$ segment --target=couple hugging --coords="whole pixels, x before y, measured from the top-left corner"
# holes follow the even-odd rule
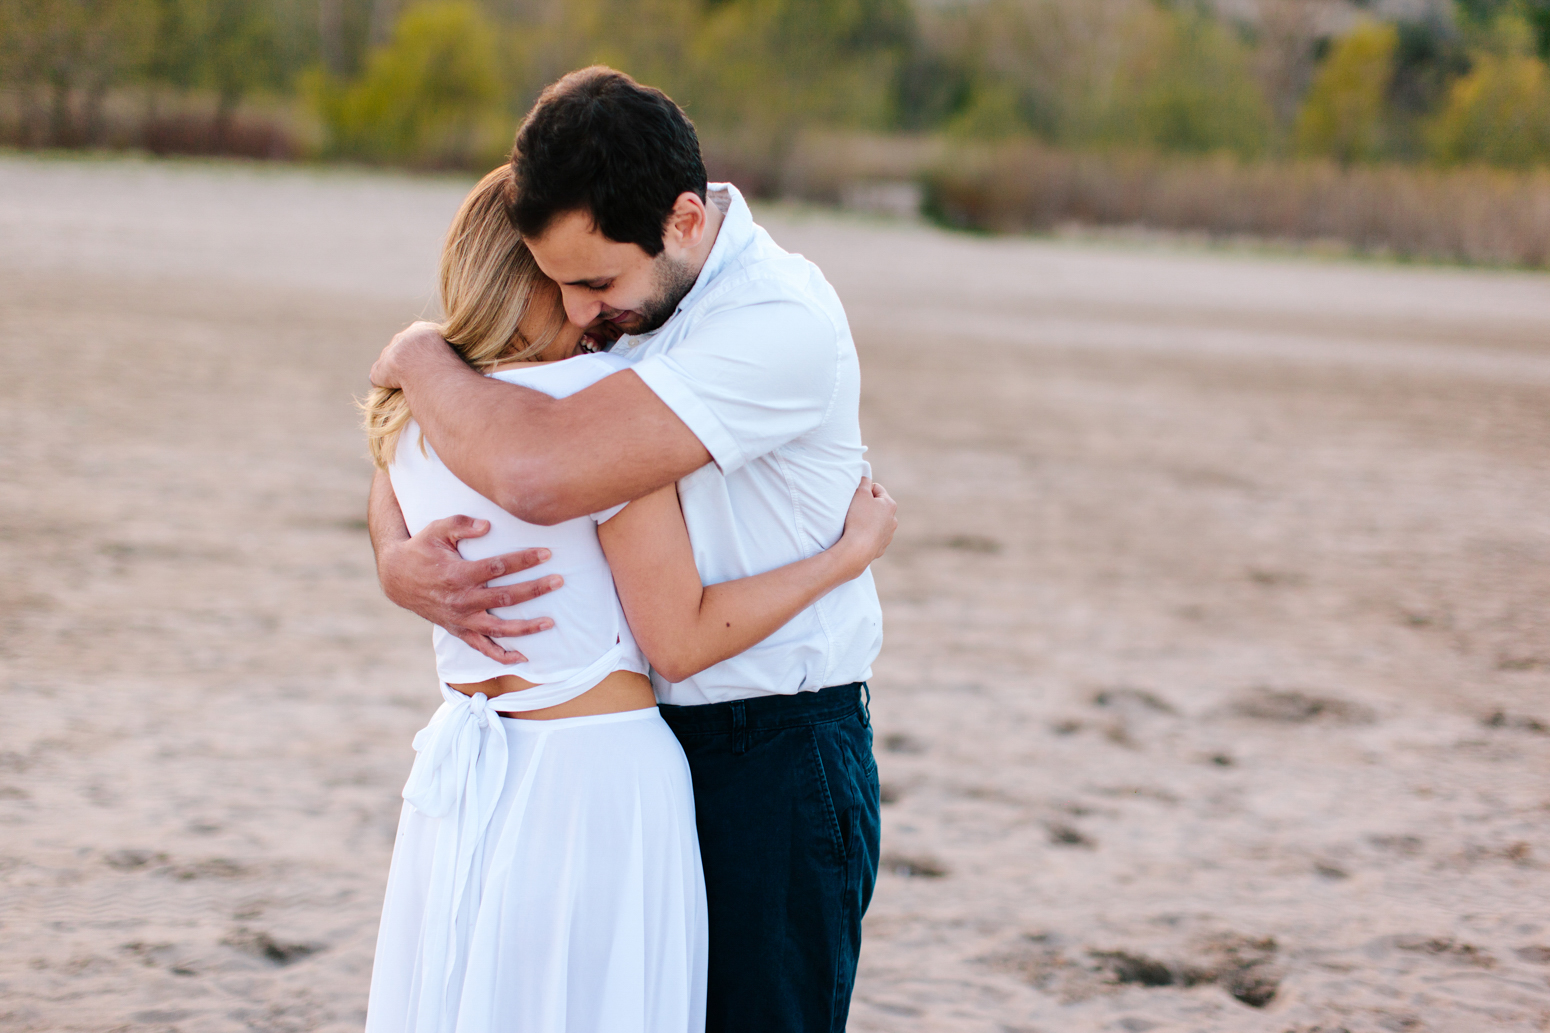
[[[440,265],[444,324],[416,324],[395,337],[374,366],[366,423],[377,472],[369,519],[385,593],[432,623],[443,705],[416,736],[376,949],[367,1033],[814,1033],[844,1029],[878,856],[879,795],[865,685],[881,642],[881,612],[868,565],[886,549],[895,528],[894,502],[869,480],[858,424],[859,363],[840,301],[814,265],[775,246],[732,185],[708,184],[693,125],[668,97],[606,67],[572,72],[544,92],[520,128],[510,164],[485,176],[453,219]]]

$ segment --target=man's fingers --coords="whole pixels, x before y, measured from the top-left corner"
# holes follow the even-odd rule
[[[482,614],[469,618],[465,623],[466,629],[491,638],[513,638],[526,636],[551,629],[554,625],[552,618],[543,617],[526,620],[503,620],[489,614]]]
[[[368,375],[369,382],[375,386],[392,389],[401,387],[388,359],[388,352],[391,348],[390,344],[372,365]]]
[[[516,651],[504,649],[488,636],[475,633],[466,629],[461,629],[453,632],[460,640],[482,654],[503,664],[513,664],[526,662],[527,658],[522,654]]]
[[[421,534],[446,542],[454,546],[459,541],[470,538],[480,537],[488,533],[490,526],[489,521],[464,515],[457,515],[433,521],[425,526]]]
[[[881,484],[873,482],[871,486],[871,493],[874,498],[884,498],[889,496],[886,490]]]
[[[394,336],[373,364],[369,376],[374,385],[387,388],[402,388],[395,366],[402,349],[411,345],[413,341],[428,338],[440,339],[440,329],[436,324],[423,321],[416,321]]]
[[[542,548],[531,548],[517,551],[490,558],[484,561],[489,572],[485,580],[492,580],[503,575],[516,573],[549,561],[552,555],[549,549]]]
[[[553,591],[563,585],[563,578],[557,574],[538,580],[471,591],[467,597],[469,607],[484,610],[491,610],[523,603]]]
[[[490,581],[505,575],[519,572],[549,561],[552,557],[551,550],[544,548],[529,548],[475,561],[471,560],[459,574],[467,583],[478,584]],[[491,527],[489,520],[461,515],[434,520],[423,529],[420,536],[442,544],[455,552],[458,541],[484,536]],[[544,584],[525,597],[530,598],[559,587],[559,583]]]

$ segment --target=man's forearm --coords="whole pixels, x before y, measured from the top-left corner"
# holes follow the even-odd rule
[[[374,553],[379,565],[385,548],[407,540],[410,535],[388,475],[380,469],[375,471],[369,494],[367,518],[368,530]]]
[[[633,500],[676,480],[709,462],[710,456],[688,428],[632,373],[615,374],[564,400],[475,373],[445,346],[417,352],[403,369],[402,386],[411,409],[443,463],[465,483],[516,516],[533,523],[552,524]]]
[[[482,495],[503,505],[515,488],[531,499],[539,485],[532,484],[534,468],[543,461],[540,429],[544,422],[546,405],[555,402],[548,395],[481,375],[470,368],[446,347],[417,355],[404,375],[403,390],[411,411],[442,460],[457,477]]]

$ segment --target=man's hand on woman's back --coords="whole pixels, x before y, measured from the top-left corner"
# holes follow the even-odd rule
[[[564,582],[558,574],[526,582],[487,588],[488,581],[544,563],[551,557],[548,549],[529,549],[481,560],[463,560],[456,542],[488,533],[490,523],[461,515],[430,522],[418,535],[380,547],[377,558],[379,579],[385,594],[394,603],[443,628],[483,654],[505,664],[524,662],[527,658],[519,652],[502,648],[494,639],[524,636],[552,628],[553,621],[546,617],[527,620],[503,620],[488,611],[525,602],[559,588]]]
[[[410,537],[387,475],[379,470],[374,477],[368,510],[368,520],[380,584],[389,600],[441,627],[483,654],[505,664],[525,662],[527,658],[518,651],[504,649],[495,639],[525,636],[554,626],[547,616],[528,620],[503,620],[488,611],[525,602],[561,587],[564,579],[557,575],[490,588],[489,581],[536,566],[551,558],[548,549],[528,549],[479,560],[464,560],[457,547],[459,540],[484,536],[490,529],[489,521],[457,515],[434,521]]]

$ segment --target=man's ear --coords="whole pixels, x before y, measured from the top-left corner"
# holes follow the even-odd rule
[[[680,250],[692,250],[701,242],[707,227],[707,215],[704,201],[696,192],[686,191],[679,195],[665,222],[664,231],[665,242],[673,244]]]

